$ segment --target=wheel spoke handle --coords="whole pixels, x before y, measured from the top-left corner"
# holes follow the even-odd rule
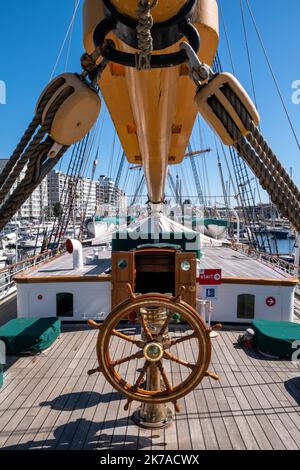
[[[158,367],[160,371],[162,378],[166,387],[168,393],[172,393],[173,392],[173,388],[164,369],[162,361],[159,361],[158,363]],[[177,401],[174,401],[173,404],[174,404],[175,412],[178,413],[180,412],[180,407]]]
[[[136,382],[131,388],[131,391],[135,393],[139,387],[140,387],[144,380],[145,374],[146,376],[147,369],[148,369],[150,365],[150,361],[146,361]]]
[[[139,341],[124,334],[116,330],[114,330],[113,329],[112,334],[117,337],[133,344],[142,349],[144,348],[145,344],[143,341]]]
[[[192,364],[179,358],[178,357],[173,355],[166,351],[164,353],[164,358],[176,363],[177,363],[186,367],[192,370],[194,369],[196,365],[194,364]]]
[[[99,366],[98,368],[89,370],[89,371],[86,373],[90,376],[94,374],[99,373],[101,372],[101,368]]]
[[[194,333],[187,336],[184,336],[180,338],[167,341],[164,345],[164,348],[167,349],[171,348],[171,347],[186,341],[197,338],[197,337],[196,333]]]
[[[144,342],[136,340],[114,329],[113,331],[112,329],[112,335],[131,343],[142,349],[144,348],[145,344]],[[88,325],[92,328],[100,330],[103,326],[103,323],[97,323],[93,320],[88,320]]]
[[[164,383],[166,387],[166,389],[168,393],[172,393],[173,389],[173,388],[170,382],[163,366],[162,360],[161,362],[160,360],[157,364],[161,375]]]
[[[124,363],[128,362],[132,360],[138,359],[142,357],[143,357],[143,351],[139,351],[139,352],[130,356],[128,356],[124,358],[113,361],[110,363],[112,367],[115,367]]]

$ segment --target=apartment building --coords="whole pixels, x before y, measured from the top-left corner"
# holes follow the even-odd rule
[[[40,220],[45,216],[48,205],[48,198],[47,177],[42,183],[32,194],[24,204],[18,212],[17,217],[21,219],[34,220]],[[5,166],[8,159],[0,159],[0,173]],[[25,169],[18,179],[18,183],[22,180],[25,174]],[[10,193],[14,192],[17,182],[11,189]]]
[[[73,178],[68,176],[64,173],[54,170],[48,175],[48,201],[49,207],[52,212],[56,204],[61,204],[62,207],[71,207],[77,218],[81,219],[86,213],[86,216],[94,216],[96,209],[96,190],[97,182],[87,178]]]

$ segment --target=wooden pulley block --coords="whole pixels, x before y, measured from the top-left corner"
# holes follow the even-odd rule
[[[195,97],[196,104],[200,113],[213,129],[219,136],[224,144],[230,146],[236,143],[232,136],[226,128],[221,120],[215,113],[210,104],[211,97],[215,96],[224,109],[226,110],[244,137],[250,133],[249,132],[241,118],[240,112],[243,107],[250,118],[256,126],[259,124],[260,118],[256,108],[250,97],[237,79],[231,73],[222,73],[217,75],[205,86],[198,91]],[[228,98],[225,91],[229,89],[235,94],[235,102],[240,102],[240,109],[236,108]]]
[[[47,86],[40,98],[36,107],[40,105],[42,99],[56,80],[58,83],[58,88],[49,100],[43,112],[42,119],[42,124],[44,124],[48,113],[54,103],[62,93],[68,89],[73,91],[62,104],[54,117],[51,127],[50,135],[55,142],[61,145],[71,145],[81,140],[91,129],[97,120],[101,107],[101,100],[97,93],[81,80],[79,76],[71,73],[66,73],[58,77]]]

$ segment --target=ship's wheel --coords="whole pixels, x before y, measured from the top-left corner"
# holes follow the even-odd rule
[[[115,389],[128,398],[127,410],[132,400],[152,405],[168,403],[172,402],[178,412],[177,401],[195,389],[206,375],[218,380],[215,374],[208,372],[211,356],[211,347],[210,332],[196,310],[178,298],[160,294],[149,294],[137,296],[131,293],[131,298],[118,306],[112,311],[102,325],[97,325],[93,321],[89,324],[100,329],[97,344],[97,352],[99,367],[96,371],[102,372],[107,380]],[[137,321],[129,334],[124,328],[123,320],[128,318]],[[180,319],[180,325],[172,325]]]

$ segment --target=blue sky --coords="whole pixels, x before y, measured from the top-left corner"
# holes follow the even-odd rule
[[[0,158],[8,158],[32,117],[37,98],[49,79],[74,10],[74,0],[32,0],[8,2],[2,0],[0,4],[1,20],[0,37],[1,51],[0,80],[5,81],[7,88],[7,105],[0,105]],[[287,108],[295,127],[296,132],[300,140],[300,106],[292,103],[292,82],[300,79],[299,26],[300,4],[298,0],[250,0],[273,67],[278,79]],[[300,185],[300,152],[296,144],[281,105],[250,19],[246,10],[246,21],[249,39],[258,105],[261,116],[261,126],[264,133],[286,168],[293,167],[295,180]],[[240,0],[220,0],[224,15],[237,76],[252,96],[252,91],[242,26],[240,6]],[[115,162],[111,167],[112,144],[114,136],[114,130],[108,114],[103,106],[101,120],[102,132],[99,145],[100,161],[97,174],[109,173],[114,177],[117,167],[119,148],[117,143],[114,150]],[[71,71],[80,71],[80,57],[82,53],[81,10],[80,6],[75,24],[67,69]],[[221,187],[216,164],[216,151],[199,160],[199,170],[206,158],[209,180],[204,189],[210,189],[211,195],[221,195]],[[232,71],[223,27],[221,22],[220,46],[219,50],[224,70]],[[189,162],[185,162],[182,169],[172,169],[173,175],[179,174],[189,180],[191,176]],[[204,124],[203,129],[205,144],[215,149],[214,139],[210,130]],[[62,73],[66,64],[67,48],[65,48],[55,74]],[[196,128],[193,135],[193,146],[200,148],[199,132]],[[229,178],[223,160],[225,181]],[[129,193],[135,184],[133,176]],[[65,168],[67,161],[66,157],[61,167]]]

